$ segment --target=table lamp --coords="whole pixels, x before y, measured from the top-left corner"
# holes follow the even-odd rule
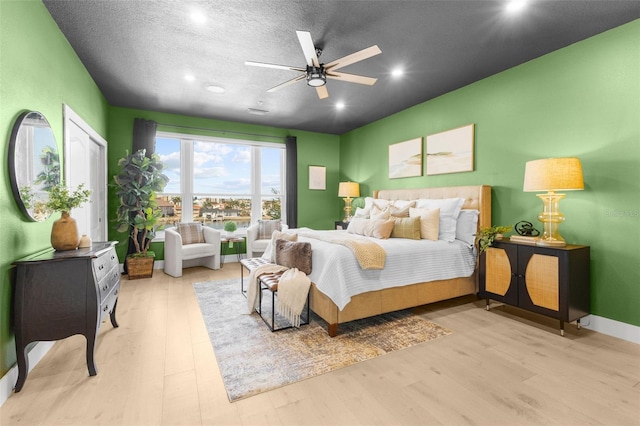
[[[353,197],[360,197],[359,184],[355,182],[340,182],[339,187],[338,196],[344,198],[345,205],[344,209],[345,213],[344,222],[349,222],[351,218],[351,212],[352,208],[351,205]]]
[[[567,195],[558,193],[555,191],[584,190],[584,185],[581,164],[579,158],[549,158],[526,162],[523,192],[548,191],[545,193],[536,195],[543,201],[543,210],[538,216],[539,221],[543,223],[544,231],[536,244],[543,246],[561,247],[566,245],[565,241],[558,231],[559,224],[565,220],[564,214],[559,211],[559,202]]]

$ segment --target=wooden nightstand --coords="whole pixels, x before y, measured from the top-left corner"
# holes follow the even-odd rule
[[[335,221],[335,229],[338,230],[346,230],[348,226],[349,223],[347,222],[339,221]]]
[[[490,298],[498,301],[560,320],[560,333],[564,336],[564,322],[576,321],[580,328],[580,319],[590,313],[590,250],[589,246],[569,245],[562,247],[548,247],[512,242],[508,238],[493,243],[481,257],[479,272],[479,294],[487,300],[486,310],[489,310]]]

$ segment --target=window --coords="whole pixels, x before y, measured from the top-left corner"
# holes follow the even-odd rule
[[[234,220],[240,229],[259,219],[281,219],[285,221],[283,208],[286,200],[285,187],[285,144],[280,144],[186,135],[158,132],[156,139],[156,152],[167,167],[164,173],[169,177],[169,181],[163,193],[158,194],[158,202],[163,214],[162,223],[169,228],[175,223],[196,221],[221,230],[226,222]]]

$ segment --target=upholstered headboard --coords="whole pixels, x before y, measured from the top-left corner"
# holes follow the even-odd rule
[[[477,186],[463,186],[420,188],[396,189],[380,190],[374,191],[373,197],[381,199],[396,200],[436,199],[453,198],[465,198],[462,209],[475,209],[479,210],[478,227],[491,227],[491,186],[485,185],[479,185]]]

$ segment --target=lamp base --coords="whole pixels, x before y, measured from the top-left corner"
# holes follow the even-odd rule
[[[539,239],[536,243],[537,246],[559,247],[563,247],[566,246],[566,242],[563,240],[548,239],[548,240]]]
[[[352,209],[351,203],[352,201],[350,197],[348,197],[344,199],[345,205],[344,210],[345,212],[345,216],[343,220],[344,223],[349,223],[352,217],[351,213]]]
[[[559,232],[558,227],[566,219],[563,213],[559,211],[559,201],[564,198],[566,194],[560,194],[550,191],[545,194],[537,194],[537,197],[541,199],[543,203],[543,210],[538,216],[538,220],[543,223],[543,234],[535,244],[539,246],[562,247],[566,246],[566,242]]]

